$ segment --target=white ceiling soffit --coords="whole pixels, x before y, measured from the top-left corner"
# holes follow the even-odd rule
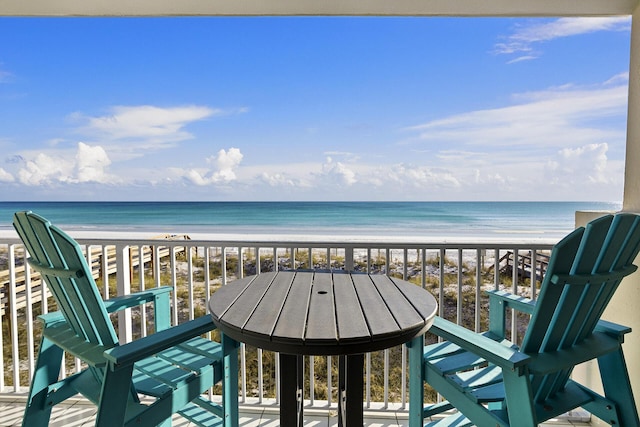
[[[270,0],[55,0],[0,0],[0,16],[236,16],[302,16],[306,15],[335,16],[366,15],[393,16],[587,16],[630,15],[640,0]]]

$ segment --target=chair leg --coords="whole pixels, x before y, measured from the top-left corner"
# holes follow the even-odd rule
[[[533,403],[533,396],[530,382],[527,374],[519,375],[514,372],[509,372],[503,369],[503,381],[505,390],[506,404],[509,415],[509,425],[512,427],[529,427],[538,425],[536,418],[535,409]]]
[[[416,427],[423,425],[424,388],[423,381],[424,377],[423,370],[424,335],[420,335],[406,344],[409,349],[409,427]]]
[[[22,427],[41,426],[47,426],[49,423],[52,407],[47,404],[48,390],[49,385],[57,381],[60,371],[63,355],[63,350],[59,347],[43,336],[41,342],[36,365],[30,388],[28,399],[23,418]]]
[[[133,364],[114,370],[109,365],[105,370],[97,416],[95,425],[100,427],[117,426],[124,425],[127,406],[127,402],[131,396],[131,381],[133,370]]]
[[[615,402],[617,406],[620,419],[620,425],[626,427],[640,427],[637,408],[635,402],[622,349],[620,348],[618,351],[607,354],[598,358],[598,362],[604,390],[606,398]]]
[[[224,358],[223,389],[224,426],[225,427],[238,427],[239,422],[238,407],[238,351],[239,343],[226,335],[222,334],[221,338]]]

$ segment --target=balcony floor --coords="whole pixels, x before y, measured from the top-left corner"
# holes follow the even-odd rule
[[[70,427],[93,426],[96,411],[95,406],[84,400],[78,399],[68,404],[62,404],[55,407],[52,414],[50,427]],[[240,427],[279,427],[279,422],[277,407],[266,407],[255,405],[240,405]],[[21,426],[25,397],[8,394],[0,394],[0,427]],[[371,427],[404,427],[408,426],[406,411],[365,411],[365,425]],[[337,426],[338,419],[335,411],[329,411],[321,409],[310,409],[305,411],[305,426],[314,427],[330,427]],[[590,422],[562,420],[555,420],[542,425],[548,427],[591,426]],[[173,416],[173,426],[182,427],[191,427],[195,425],[179,416]]]

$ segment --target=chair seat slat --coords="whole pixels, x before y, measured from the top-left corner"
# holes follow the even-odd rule
[[[144,372],[134,369],[133,376],[133,382],[135,385],[137,391],[142,394],[159,398],[171,395],[174,388],[145,374]]]
[[[177,346],[161,352],[155,356],[158,357],[174,365],[179,366],[184,369],[187,369],[193,371],[198,371],[205,367],[219,362],[220,359],[214,359],[210,357],[194,353]]]

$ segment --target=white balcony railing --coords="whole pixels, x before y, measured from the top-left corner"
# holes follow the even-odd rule
[[[175,324],[206,314],[206,302],[216,289],[241,276],[279,269],[345,269],[392,275],[410,280],[432,292],[438,298],[440,315],[478,331],[488,314],[481,290],[501,287],[534,298],[553,242],[526,243],[521,241],[440,243],[313,241],[197,241],[178,236],[167,239],[134,240],[84,239],[80,241],[97,283],[105,298],[163,285],[172,285],[172,319]],[[0,240],[0,290],[2,325],[0,336],[0,393],[25,393],[33,371],[39,338],[37,316],[54,309],[55,304],[37,276],[25,267],[25,250],[18,239]],[[406,350],[402,346],[365,356],[365,407],[374,410],[392,407],[406,410],[408,382]],[[242,403],[273,405],[278,403],[278,360],[273,353],[243,346],[240,353],[240,399]],[[337,359],[310,356],[305,374],[308,378],[305,395],[308,407],[336,408]],[[130,311],[119,313],[117,321],[120,340],[125,342],[147,334],[147,313]],[[81,369],[80,361],[67,358],[61,375]],[[511,327],[512,339],[517,339],[519,320],[514,318]]]

